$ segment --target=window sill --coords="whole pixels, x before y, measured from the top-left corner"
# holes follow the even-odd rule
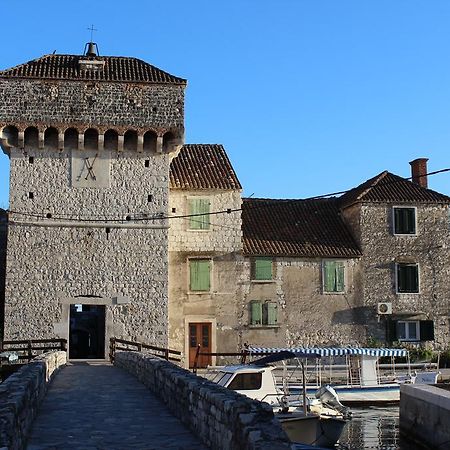
[[[249,323],[248,327],[251,329],[277,329],[281,327],[280,325],[250,325]]]
[[[188,232],[198,232],[203,233],[212,231],[211,230],[211,228],[207,229],[187,229]]]
[[[266,284],[271,284],[276,283],[276,280],[273,279],[269,280],[257,280],[253,279],[249,281],[252,283],[259,284],[257,283]]]
[[[346,291],[335,291],[331,292],[327,291],[322,291],[322,294],[325,295],[342,295],[346,294]]]
[[[416,237],[419,235],[416,233],[393,233],[393,236],[396,237]]]
[[[420,292],[396,292],[396,295],[420,295]]]
[[[211,291],[188,291],[188,295],[201,295],[210,294],[213,292]]]

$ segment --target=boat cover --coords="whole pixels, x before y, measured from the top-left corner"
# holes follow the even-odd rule
[[[316,357],[320,354],[320,357],[353,355],[363,355],[381,357],[403,357],[408,355],[408,351],[404,349],[371,348],[345,347],[327,347],[323,348],[317,347],[305,348],[307,347],[285,348],[261,347],[253,347],[249,346],[247,349],[252,355],[265,354],[271,354],[288,351],[286,352],[299,353],[307,356]]]

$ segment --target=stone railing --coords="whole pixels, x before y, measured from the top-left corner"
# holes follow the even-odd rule
[[[5,448],[9,450],[17,450],[25,448],[27,438],[33,421],[36,415],[38,406],[45,395],[49,383],[56,370],[67,362],[67,354],[63,351],[57,351],[55,352],[45,353],[33,359],[30,363],[26,364],[0,384],[0,449]]]
[[[291,444],[279,423],[274,417],[272,408],[267,404],[250,399],[242,395],[224,388],[203,378],[197,376],[167,361],[137,352],[117,352],[114,364],[124,369],[134,375],[156,395],[168,408],[177,417],[197,435],[205,445],[217,450],[274,450],[291,449]]]
[[[450,392],[447,384],[444,388],[440,388],[439,385],[406,384],[400,386],[400,416],[399,421],[400,433],[408,439],[416,442],[425,448],[442,449],[450,448],[450,429],[448,425],[450,422]]]

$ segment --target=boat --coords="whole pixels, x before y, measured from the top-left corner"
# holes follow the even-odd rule
[[[322,384],[324,372],[323,367],[324,358],[334,358],[339,357],[345,359],[345,363],[334,370],[335,379],[333,382],[331,373],[328,382],[335,391],[341,403],[345,405],[368,405],[391,404],[400,403],[400,385],[404,383],[423,384],[436,384],[440,371],[422,371],[413,373],[409,363],[409,352],[405,349],[367,348],[346,347],[318,348],[277,348],[247,347],[246,351],[251,357],[281,353],[287,351],[300,352],[315,359],[314,355],[319,355],[314,366],[316,377],[315,383],[306,385],[306,391],[309,396],[318,390]],[[384,373],[379,362],[380,357],[399,358],[406,358],[406,375],[395,374],[395,362],[393,365],[394,373]],[[300,384],[290,386],[291,392],[301,392],[303,388]],[[330,374],[333,366],[329,364]]]
[[[280,422],[282,427],[292,442],[310,445],[316,447],[333,447],[337,442],[347,421],[342,412],[346,409],[335,399],[336,404],[342,407],[341,411],[322,404],[319,398],[308,399],[305,388],[302,393],[302,399],[294,402],[288,391],[277,386],[273,373],[275,366],[270,365],[274,362],[303,357],[303,353],[287,352],[262,358],[247,364],[225,366],[219,369],[211,381],[256,400],[267,402],[272,406],[275,416]],[[334,394],[325,390],[327,397],[332,397]]]

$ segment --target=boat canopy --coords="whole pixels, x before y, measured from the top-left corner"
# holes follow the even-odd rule
[[[408,351],[405,349],[370,348],[346,347],[327,347],[323,348],[315,347],[308,348],[304,347],[290,348],[258,347],[252,347],[250,346],[246,349],[253,355],[273,354],[283,352],[291,352],[294,354],[301,354],[301,357],[317,357],[318,354],[321,357],[340,356],[353,355],[357,356],[359,355],[381,357],[404,357],[408,355]]]

